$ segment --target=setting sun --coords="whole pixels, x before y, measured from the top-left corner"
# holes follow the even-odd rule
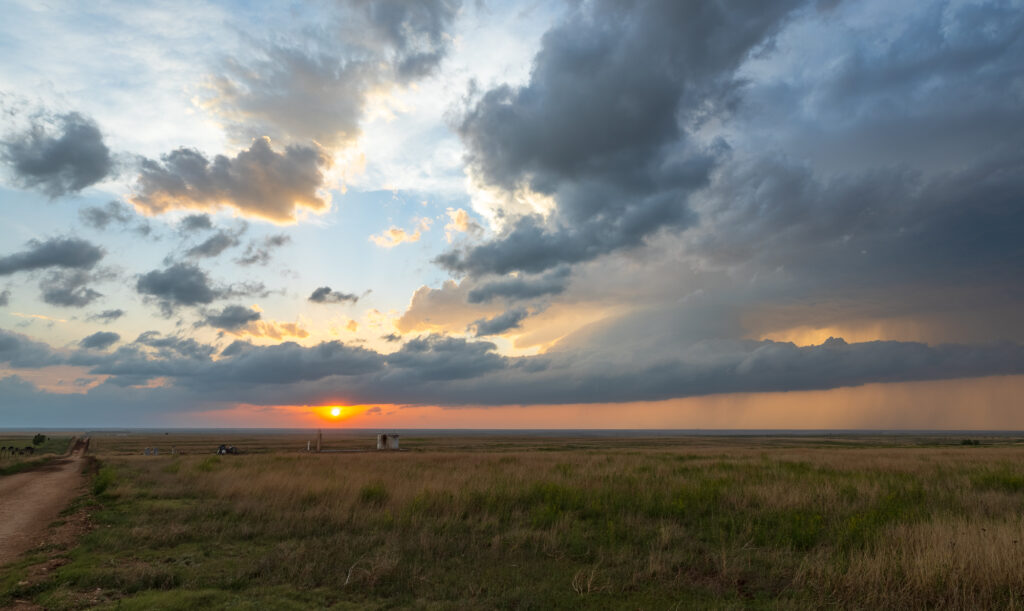
[[[342,411],[340,407],[334,407],[330,409],[330,415],[333,417],[339,417]]]

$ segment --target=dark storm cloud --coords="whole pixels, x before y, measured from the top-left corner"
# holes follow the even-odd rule
[[[22,271],[28,271],[51,267],[75,269],[90,269],[105,255],[103,249],[85,240],[69,237],[60,237],[44,241],[34,240],[29,241],[27,250],[0,257],[0,275],[7,275]]]
[[[210,215],[205,214],[194,214],[185,216],[179,223],[178,230],[184,233],[189,233],[210,230],[214,227]]]
[[[120,309],[109,309],[93,315],[89,316],[87,320],[100,322],[104,324],[108,324],[117,320],[124,316],[125,314],[124,310]]]
[[[256,55],[250,59],[233,58],[225,62],[211,82],[211,109],[225,119],[230,133],[240,141],[263,136],[287,142],[318,142],[329,147],[343,145],[358,136],[369,93],[395,82],[406,83],[431,73],[447,53],[450,38],[447,34],[461,3],[442,0],[412,3],[396,0],[379,2],[354,1],[333,5],[334,14],[328,17],[320,15],[316,26],[305,28],[300,35],[281,34],[274,42],[254,51]]]
[[[43,277],[39,284],[42,300],[48,304],[65,307],[85,307],[104,295],[87,285],[98,279],[95,275],[83,270],[51,271]]]
[[[237,233],[220,230],[201,243],[189,249],[185,252],[185,256],[194,258],[205,257],[216,257],[226,250],[240,244],[240,240]]]
[[[248,243],[242,256],[234,261],[240,265],[268,265],[273,254],[273,251],[291,242],[291,238],[285,234],[276,234],[265,237],[261,240],[252,240]]]
[[[185,263],[176,263],[163,270],[153,270],[140,276],[135,289],[141,294],[157,299],[165,313],[169,315],[176,306],[189,306],[210,304],[219,295],[211,285],[208,275],[197,266]]]
[[[121,339],[118,333],[100,331],[83,338],[79,343],[80,346],[87,349],[105,350]]]
[[[359,295],[351,294],[333,290],[327,286],[316,288],[309,297],[308,301],[321,304],[330,303],[342,303],[349,302],[355,304],[359,299]]]
[[[514,308],[488,319],[481,319],[476,321],[470,325],[475,331],[475,336],[480,337],[492,335],[499,335],[509,330],[518,328],[523,320],[529,316],[528,310],[521,308]]]
[[[768,159],[725,166],[701,208],[704,230],[691,236],[692,249],[715,263],[762,270],[785,269],[800,290],[820,291],[888,288],[902,294],[905,290],[920,291],[922,286],[946,287],[951,291],[972,287],[1002,294],[1002,300],[1022,301],[1024,293],[1013,288],[1024,266],[1024,205],[1024,154],[1019,153],[981,160],[961,170],[928,174],[897,168],[834,176],[826,181],[815,177],[806,167]]]
[[[272,148],[267,138],[253,139],[250,149],[241,151],[233,158],[218,154],[211,160],[195,149],[180,148],[162,156],[160,161],[142,159],[134,193],[130,199],[135,205],[151,214],[159,214],[175,208],[215,209],[222,205],[232,206],[241,213],[277,222],[295,222],[298,208],[305,208],[317,212],[325,210],[330,204],[317,193],[323,182],[323,170],[330,166],[330,160],[318,146],[290,146],[280,153]]]
[[[235,330],[261,318],[261,313],[246,307],[238,305],[230,305],[225,307],[220,312],[209,312],[205,314],[202,324],[225,330]]]
[[[447,253],[436,260],[450,270],[477,275],[518,271],[540,272],[557,265],[588,260],[613,251],[638,246],[650,235],[663,227],[685,227],[695,221],[686,206],[690,193],[706,184],[722,148],[701,149],[688,143],[685,129],[712,109],[723,106],[738,85],[733,73],[750,52],[777,31],[794,3],[689,3],[653,2],[599,2],[574,10],[566,21],[545,33],[527,86],[516,88],[504,85],[488,91],[466,111],[458,130],[467,147],[467,161],[477,181],[511,192],[524,187],[553,197],[557,205],[551,220],[529,215],[510,224],[507,232],[489,243]]]
[[[565,289],[569,280],[570,270],[568,266],[564,266],[550,272],[533,277],[521,276],[500,279],[482,283],[468,292],[467,301],[472,304],[487,303],[496,298],[502,298],[514,301],[561,294]]]
[[[35,122],[26,132],[12,136],[0,143],[2,159],[12,168],[16,182],[25,187],[37,189],[52,198],[78,192],[104,179],[113,170],[113,161],[99,129],[91,119],[74,112],[53,117],[48,123]]]

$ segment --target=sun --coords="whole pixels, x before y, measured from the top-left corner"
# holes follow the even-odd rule
[[[330,410],[330,415],[333,417],[339,417],[341,413],[341,408],[336,406],[337,407],[332,407]]]

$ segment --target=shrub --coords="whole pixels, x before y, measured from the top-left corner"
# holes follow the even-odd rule
[[[32,443],[35,447],[41,445],[46,442],[47,436],[43,434],[36,434],[33,438]]]
[[[104,494],[111,484],[113,484],[115,480],[115,474],[113,469],[109,467],[102,467],[98,472],[93,481],[92,486],[93,493],[98,496]]]

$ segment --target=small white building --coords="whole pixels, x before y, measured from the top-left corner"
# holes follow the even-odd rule
[[[391,434],[381,433],[377,435],[377,450],[399,450],[399,434]]]

